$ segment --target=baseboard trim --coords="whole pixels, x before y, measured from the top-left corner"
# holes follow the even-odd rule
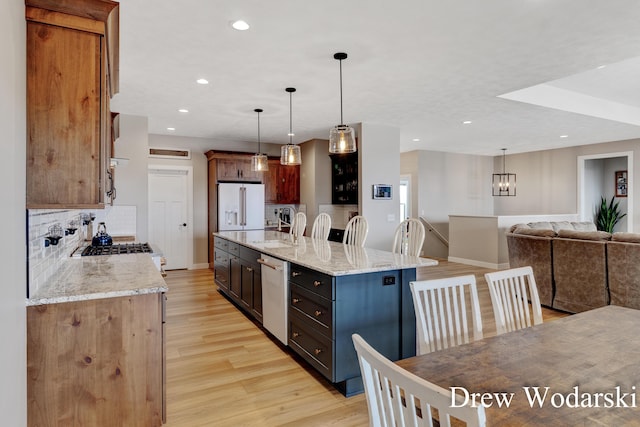
[[[497,270],[505,269],[509,268],[509,263],[503,263],[499,264],[480,261],[455,257],[448,257],[448,262],[453,262],[485,268]]]
[[[203,269],[209,269],[209,263],[201,263],[197,264],[193,264],[191,267],[187,268],[190,270]]]

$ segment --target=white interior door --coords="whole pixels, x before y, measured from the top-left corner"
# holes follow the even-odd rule
[[[179,169],[165,169],[161,167],[149,170],[148,184],[149,204],[149,241],[159,246],[166,260],[165,269],[186,269],[192,265],[192,254],[193,226],[189,206],[191,172],[189,168]]]

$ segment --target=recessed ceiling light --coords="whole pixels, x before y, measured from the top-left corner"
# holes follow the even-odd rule
[[[560,138],[568,138],[568,135],[560,135]]]
[[[466,121],[461,122],[464,124],[470,124],[473,122],[468,120]]]
[[[201,78],[197,80],[197,83],[200,84],[205,85],[209,83],[208,80],[204,79],[205,78]]]
[[[598,69],[602,69],[606,67],[606,65],[601,65],[596,68]]]
[[[249,29],[250,27],[248,23],[242,20],[237,20],[231,24],[233,28],[240,31],[244,31]]]
[[[414,142],[418,142],[421,140],[418,138],[413,138],[412,141]]]
[[[190,111],[187,109],[182,108],[182,109],[177,110],[181,113],[187,113]]]
[[[173,127],[168,127],[167,130],[170,131],[175,131],[175,128]]]

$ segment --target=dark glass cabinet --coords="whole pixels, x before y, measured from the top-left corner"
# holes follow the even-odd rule
[[[331,159],[332,204],[358,204],[358,153],[350,153],[348,154],[334,154],[330,155]]]

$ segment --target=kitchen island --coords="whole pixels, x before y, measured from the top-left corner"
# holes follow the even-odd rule
[[[27,361],[28,425],[104,425],[159,426],[164,422],[164,299],[168,288],[148,253],[95,257],[67,258],[52,279],[40,285],[27,301]]]
[[[219,290],[260,322],[262,318],[254,313],[262,311],[262,285],[256,265],[263,254],[289,263],[286,281],[288,332],[287,345],[330,381],[344,394],[348,396],[363,391],[358,362],[350,334],[359,333],[379,351],[393,361],[415,355],[415,318],[409,282],[416,279],[416,268],[436,265],[437,261],[420,257],[404,256],[385,251],[302,237],[295,240],[291,235],[274,231],[254,230],[250,231],[231,231],[214,233],[214,278]]]

